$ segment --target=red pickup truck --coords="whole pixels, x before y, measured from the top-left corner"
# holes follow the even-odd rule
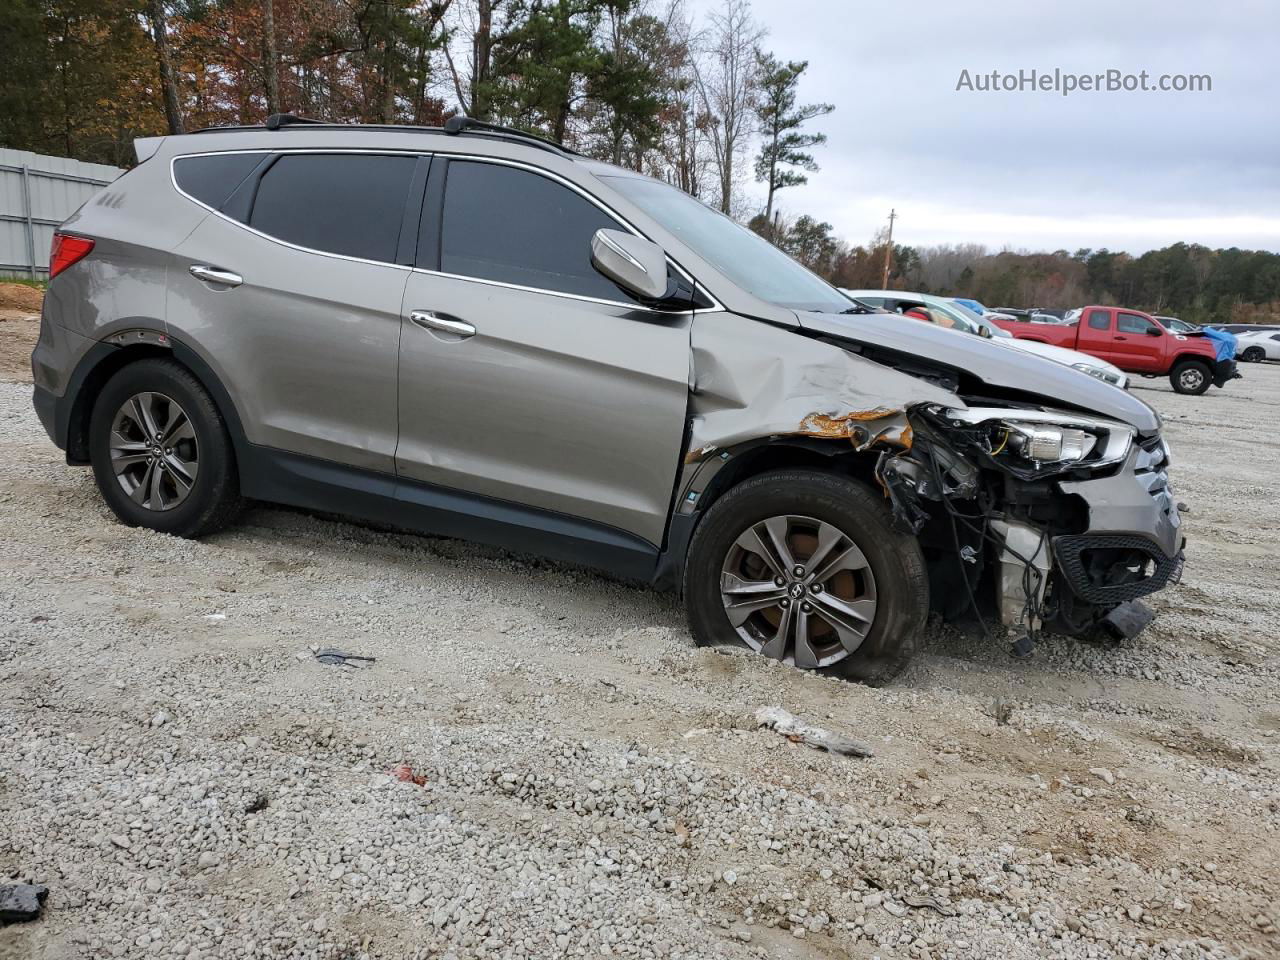
[[[1020,320],[993,320],[998,325],[1018,338],[1080,351],[1105,360],[1128,372],[1151,376],[1167,374],[1175,391],[1186,394],[1203,394],[1211,384],[1221,387],[1236,375],[1234,360],[1217,361],[1214,342],[1199,333],[1181,334],[1168,331],[1148,314],[1129,309],[1093,305],[1067,315],[1074,320],[1062,324],[1036,323]]]

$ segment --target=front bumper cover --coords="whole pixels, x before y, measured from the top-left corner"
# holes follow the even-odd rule
[[[1167,449],[1157,436],[1134,444],[1121,468],[1111,476],[1058,484],[1063,493],[1080,497],[1088,508],[1088,527],[1082,534],[1059,536],[1053,540],[1054,556],[1065,580],[1082,600],[1099,605],[1113,605],[1153,593],[1180,579],[1184,558],[1180,513],[1167,477]],[[1125,571],[1122,577],[1107,576],[1108,567]]]

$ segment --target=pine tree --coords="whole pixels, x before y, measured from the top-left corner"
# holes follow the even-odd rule
[[[759,79],[759,93],[755,108],[763,143],[755,165],[756,179],[767,184],[766,222],[772,219],[775,195],[778,190],[807,183],[807,177],[800,170],[814,172],[819,168],[811,155],[805,151],[826,141],[825,135],[820,133],[803,133],[799,130],[807,121],[832,113],[834,105],[822,103],[797,106],[798,81],[808,66],[807,61],[780,62],[770,54],[756,50]]]

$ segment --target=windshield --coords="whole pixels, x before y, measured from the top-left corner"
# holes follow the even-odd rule
[[[943,298],[927,295],[920,295],[923,302],[932,310],[943,315],[944,320],[939,325],[945,326],[972,334],[978,333],[981,326],[981,318],[967,308]]]
[[[675,187],[651,179],[620,176],[602,176],[606,182],[739,286],[759,298],[791,309],[821,312],[845,312],[853,306],[847,297],[759,236]]]

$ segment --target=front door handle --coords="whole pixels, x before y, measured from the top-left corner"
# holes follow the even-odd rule
[[[461,339],[469,338],[475,335],[477,331],[473,325],[457,319],[440,315],[430,311],[412,311],[409,318],[414,324],[429,330],[450,334]]]
[[[192,276],[203,281],[231,287],[235,287],[243,284],[243,278],[236,273],[211,266],[202,264],[191,265],[189,271]]]

